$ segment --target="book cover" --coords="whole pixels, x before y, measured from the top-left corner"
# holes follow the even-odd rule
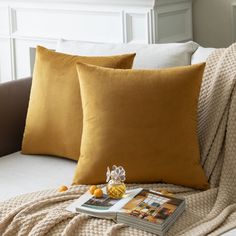
[[[145,220],[152,223],[163,224],[166,219],[172,215],[181,204],[183,201],[182,199],[172,198],[174,197],[165,196],[157,192],[152,191],[150,190],[146,190],[144,189],[139,193],[124,206],[121,210],[121,212],[137,218]]]

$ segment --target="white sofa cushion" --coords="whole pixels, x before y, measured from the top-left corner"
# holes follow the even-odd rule
[[[43,190],[51,188],[58,188],[61,184],[70,185],[74,170],[76,166],[76,162],[71,160],[47,156],[37,156],[23,155],[18,152],[11,154],[0,158],[0,190],[0,202],[16,196],[22,194]],[[232,236],[236,235],[236,229],[234,229],[222,235],[226,236]]]
[[[168,67],[190,65],[191,61],[192,54],[196,51],[199,45],[193,42],[180,43],[160,44],[126,44],[96,43],[65,40],[60,39],[58,42],[56,50],[58,52],[66,53],[75,55],[94,56],[101,56],[127,53],[136,52],[136,57],[134,61],[134,68],[149,69],[155,69],[159,68]]]
[[[196,64],[200,63],[205,62],[208,57],[215,49],[216,48],[209,48],[199,47],[194,53],[192,56],[191,64]]]
[[[0,201],[3,201],[9,198],[22,194],[52,188],[58,188],[61,184],[71,185],[74,172],[76,166],[76,162],[71,160],[61,158],[46,156],[38,156],[24,155],[19,152],[14,153],[0,158]]]

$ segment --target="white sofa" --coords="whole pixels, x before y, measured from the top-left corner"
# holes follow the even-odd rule
[[[76,162],[71,160],[48,156],[40,156],[22,155],[19,151],[0,157],[0,202],[18,195],[50,188],[58,188],[61,184],[70,185],[73,175],[74,170],[76,166]],[[152,45],[140,45],[108,44],[86,43],[60,40],[57,47],[57,51],[67,53],[85,55],[106,55],[119,54],[137,51],[136,60],[134,63],[134,68],[153,68],[177,66],[195,64],[202,62],[205,62],[210,53],[214,51],[214,48],[203,48],[192,42],[185,44],[167,44],[156,47]],[[225,236],[231,236],[236,235],[236,228],[223,235]]]

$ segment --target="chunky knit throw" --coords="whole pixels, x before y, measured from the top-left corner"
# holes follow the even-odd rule
[[[171,185],[161,184],[139,185],[129,185],[129,188],[142,187],[156,190],[165,189],[176,194],[176,196],[184,196],[187,204],[187,208],[181,216],[175,223],[168,232],[167,235],[219,235],[235,227],[236,227],[236,90],[235,86],[236,74],[236,44],[235,44],[226,49],[221,49],[217,50],[208,58],[203,81],[199,100],[198,121],[198,130],[201,152],[201,158],[202,164],[211,186],[209,190],[201,192],[187,188]],[[86,215],[67,212],[65,208],[89,188],[86,186],[73,186],[67,192],[59,193],[55,190],[48,190],[24,195],[11,199],[0,204],[0,235],[7,236],[22,235],[20,236],[29,235],[35,236],[44,235],[63,235],[67,236],[80,235],[104,235],[111,236],[116,235],[139,236],[152,234],[129,227],[122,224],[116,224],[110,220],[93,218]]]

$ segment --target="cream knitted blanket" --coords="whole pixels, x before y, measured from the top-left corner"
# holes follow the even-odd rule
[[[200,143],[202,163],[211,186],[210,190],[202,192],[172,185],[157,184],[147,185],[138,185],[145,188],[158,189],[166,189],[186,198],[187,208],[183,214],[170,229],[167,235],[218,235],[232,228],[236,227],[236,90],[235,86],[236,74],[236,43],[229,48],[216,50],[208,59],[203,82],[200,96],[198,117],[199,123],[198,131]],[[20,196],[0,204],[0,235],[7,236],[22,235],[30,235],[34,236],[45,235],[63,235],[67,236],[80,235],[123,235],[132,236],[151,235],[151,234],[107,220],[93,218],[82,214],[74,214],[66,211],[65,207],[87,190],[87,186],[76,186],[70,188],[68,192],[59,193],[55,190],[49,190]],[[136,187],[136,185],[129,185],[130,189]]]

